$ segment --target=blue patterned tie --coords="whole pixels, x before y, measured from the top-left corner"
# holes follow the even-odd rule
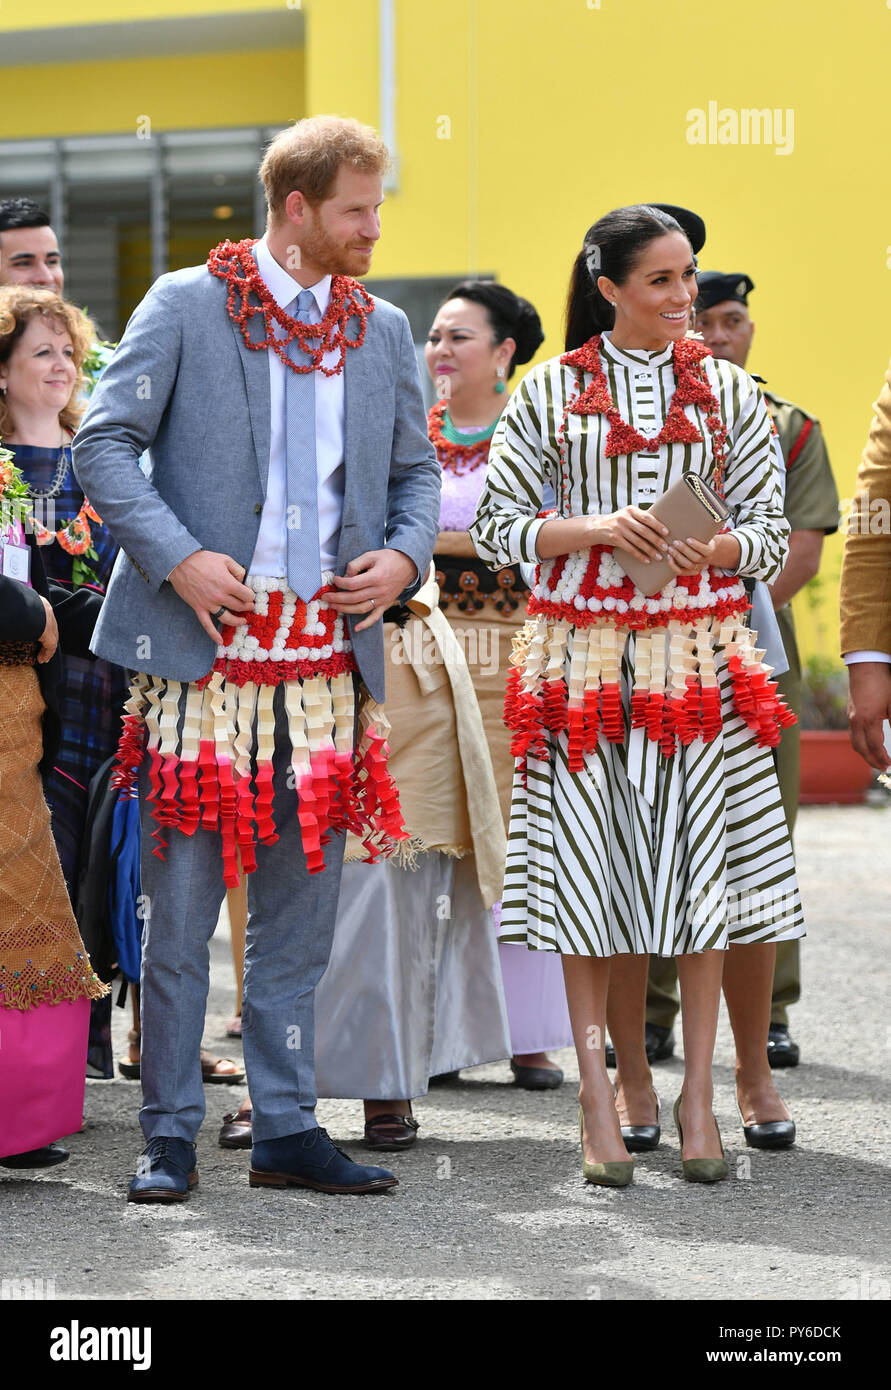
[[[322,585],[318,521],[315,404],[315,372],[297,373],[286,367],[286,421],[287,506],[286,515],[287,545],[287,571],[289,586],[307,603]],[[308,323],[315,296],[308,290],[303,290],[297,297],[295,317]],[[290,343],[288,353],[293,356],[296,344]],[[303,355],[296,345],[297,361]]]

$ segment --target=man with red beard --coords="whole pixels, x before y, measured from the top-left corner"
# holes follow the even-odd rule
[[[265,238],[215,247],[206,264],[161,277],[137,309],[97,389],[74,447],[80,481],[123,548],[93,642],[96,652],[138,671],[120,757],[125,770],[141,764],[142,886],[149,905],[143,948],[142,1126],[148,1143],[128,1193],[134,1201],[183,1201],[197,1180],[195,1141],[204,1111],[199,1051],[208,987],[208,945],[226,888],[248,873],[248,917],[242,1036],[253,1111],[252,1186],[305,1186],[325,1192],[369,1192],[395,1185],[392,1173],[354,1164],[315,1123],[312,1002],[331,947],[346,829],[385,843],[404,835],[375,711],[385,692],[381,617],[389,606],[410,596],[428,568],[438,527],[440,472],[430,445],[411,333],[402,311],[369,295],[353,276],[367,274],[378,236],[387,151],[373,129],[330,115],[300,121],[274,139],[260,167],[270,210]],[[137,464],[144,449],[152,451],[150,477]],[[371,697],[360,710],[355,744],[359,682]]]

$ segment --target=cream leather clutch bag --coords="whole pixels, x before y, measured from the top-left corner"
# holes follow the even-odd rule
[[[730,515],[730,508],[711,486],[696,474],[687,472],[660,497],[649,510],[669,531],[666,542],[683,541],[690,537],[707,543],[719,532]],[[614,547],[613,554],[624,572],[645,595],[650,596],[662,589],[675,575],[667,560],[643,562],[622,547]]]

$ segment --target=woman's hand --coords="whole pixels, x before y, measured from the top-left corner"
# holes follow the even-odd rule
[[[739,541],[730,533],[717,534],[709,543],[690,538],[670,543],[666,557],[674,573],[678,575],[699,573],[709,565],[735,573],[739,566],[741,555]]]
[[[59,641],[59,633],[56,618],[52,607],[46,598],[41,596],[46,613],[46,624],[43,633],[39,639],[40,649],[37,656],[37,663],[42,664],[49,662],[57,649]]]
[[[666,559],[668,547],[665,540],[669,530],[651,513],[636,506],[629,505],[614,513],[590,519],[592,523],[591,545],[598,544],[622,547],[643,562]]]

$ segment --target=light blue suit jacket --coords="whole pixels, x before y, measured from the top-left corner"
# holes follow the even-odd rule
[[[254,553],[266,491],[270,446],[270,387],[266,351],[249,349],[226,309],[227,285],[201,266],[161,276],[135,311],[116,352],[102,374],[74,443],[74,469],[82,488],[121,547],[92,643],[96,654],[123,666],[182,681],[197,680],[210,670],[217,651],[190,607],[178,596],[166,578],[181,561],[200,548],[229,554],[247,569]],[[416,359],[406,315],[377,298],[362,348],[347,351],[345,364],[344,493],[337,573],[361,553],[388,545],[407,554],[425,578],[438,531],[441,473],[429,440]],[[385,667],[381,623],[356,634],[358,618],[348,620],[360,673],[374,699],[385,697]],[[139,458],[149,448],[153,465],[147,477],[139,468]],[[255,339],[264,324],[252,319]]]

